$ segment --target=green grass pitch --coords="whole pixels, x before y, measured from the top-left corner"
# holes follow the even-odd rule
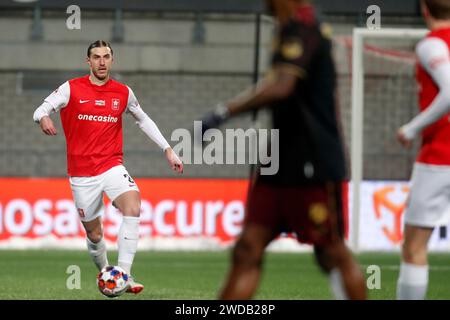
[[[28,250],[30,251],[0,251],[0,267],[2,271],[0,277],[0,299],[108,299],[100,294],[96,287],[95,279],[97,272],[86,251],[79,251]],[[145,290],[139,295],[126,294],[116,299],[179,300],[214,299],[223,282],[229,263],[229,251],[217,252],[167,252],[139,251],[136,256],[133,271],[135,277],[145,285]],[[332,299],[327,279],[316,267],[311,253],[267,253],[261,283],[255,299],[289,300],[310,299]],[[383,253],[364,253],[356,256],[367,279],[371,275],[366,272],[368,265],[378,265],[381,269],[381,288],[369,290],[369,298],[374,299],[395,299],[395,290],[398,274],[399,254]],[[430,254],[430,281],[427,299],[450,299],[450,254]],[[66,283],[71,274],[66,273],[69,265],[79,265],[81,276],[81,289],[68,290]],[[117,252],[109,252],[110,262],[117,261]]]

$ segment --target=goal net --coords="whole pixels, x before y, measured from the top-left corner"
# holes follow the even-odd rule
[[[394,250],[399,248],[402,238],[402,217],[408,191],[408,182],[416,154],[417,144],[410,150],[403,149],[396,140],[396,132],[399,126],[407,122],[418,112],[415,73],[416,62],[415,53],[415,45],[428,31],[420,29],[391,29],[371,30],[356,27],[352,39],[339,39],[337,49],[348,53],[347,74],[341,67],[340,78],[348,77],[351,82],[351,94],[346,95],[347,99],[351,99],[351,108],[348,112],[346,134],[350,139],[351,182],[350,189],[350,243],[354,250]]]

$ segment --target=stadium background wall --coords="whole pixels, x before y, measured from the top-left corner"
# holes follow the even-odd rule
[[[253,14],[203,14],[204,42],[198,43],[192,40],[192,32],[198,24],[197,15],[186,13],[150,13],[128,12],[123,15],[124,39],[119,42],[112,41],[116,59],[114,77],[132,87],[143,107],[156,122],[168,139],[175,128],[192,128],[194,120],[217,103],[237,93],[252,82],[255,25]],[[85,74],[87,67],[84,60],[87,45],[95,39],[113,39],[114,14],[95,11],[83,13],[81,30],[68,30],[65,26],[67,16],[65,12],[42,12],[43,40],[30,42],[30,31],[33,18],[29,11],[18,11],[0,13],[0,105],[4,116],[0,117],[0,177],[10,178],[23,177],[22,190],[29,190],[29,183],[35,183],[34,178],[58,179],[66,176],[65,142],[58,117],[54,117],[60,134],[50,140],[41,133],[31,119],[34,110],[50,92],[67,79]],[[364,179],[369,180],[408,180],[416,150],[400,153],[393,138],[394,129],[417,111],[414,90],[413,67],[401,72],[395,67],[383,68],[384,75],[378,72],[376,64],[367,74],[364,150]],[[124,123],[125,164],[132,175],[139,181],[144,178],[165,179],[174,177],[159,149],[140,132],[131,119],[125,116]],[[343,133],[348,147],[350,143],[351,33],[355,24],[361,23],[360,17],[328,16],[333,30],[334,53],[338,70],[338,96],[343,122]],[[184,177],[195,180],[205,178],[232,184],[248,177],[249,168],[245,165],[186,165]],[[33,211],[37,200],[31,192],[9,198],[5,196],[12,180],[2,180],[0,199],[1,222],[0,237],[9,237],[5,247],[23,246],[7,235],[8,227],[5,223],[6,212],[14,199],[23,199]],[[262,18],[260,76],[264,75],[270,52],[273,23],[267,16]],[[396,16],[383,18],[383,26],[423,27],[420,18]],[[65,239],[43,239],[29,243],[27,247],[74,243],[69,237]],[[226,127],[248,128],[252,125],[250,114],[230,121]],[[50,224],[69,228],[74,214],[68,221],[38,223],[34,226],[43,233]],[[71,195],[67,191],[62,197],[51,200],[50,207],[70,205]],[[176,247],[196,248],[186,237],[176,243]],[[225,201],[230,189],[222,189],[213,200]],[[175,198],[168,196],[176,204],[185,200],[184,191],[177,194]],[[261,127],[268,126],[266,113],[262,112],[259,117]],[[146,246],[171,247],[158,239]],[[382,249],[399,249],[396,243],[387,243]],[[150,180],[148,184],[159,188],[161,180]],[[223,237],[222,245],[234,237],[233,233]],[[151,205],[155,205],[154,192],[147,196]],[[242,188],[241,193],[235,198],[242,202],[246,195]],[[218,243],[203,241],[207,247],[215,248]],[[236,232],[235,218],[229,227]],[[383,234],[374,233],[373,238],[381,238]],[[384,224],[380,220],[377,226],[381,230]],[[168,180],[176,184],[185,180]],[[390,87],[399,89],[386,93]],[[44,193],[40,199],[50,199]],[[20,222],[20,215],[12,215]],[[60,183],[67,184],[67,179],[62,179]]]
[[[253,15],[205,15],[205,42],[201,44],[191,43],[191,31],[195,25],[194,17],[182,15],[181,17],[124,17],[125,38],[123,42],[113,43],[116,58],[114,76],[132,87],[142,105],[168,138],[175,128],[193,128],[193,121],[220,101],[236,94],[252,82],[255,25]],[[60,177],[66,174],[64,137],[60,134],[51,141],[41,134],[31,119],[34,110],[50,92],[67,79],[85,74],[87,67],[84,61],[87,44],[98,38],[110,39],[113,21],[97,13],[82,19],[82,30],[69,30],[65,28],[66,14],[43,17],[44,40],[40,41],[29,41],[30,18],[20,14],[16,17],[0,17],[0,103],[4,117],[0,117],[0,177]],[[408,180],[415,151],[399,152],[392,136],[396,127],[413,114],[416,108],[412,71],[393,75],[398,68],[391,68],[389,72],[394,76],[389,83],[385,81],[386,75],[368,75],[366,103],[367,133],[364,153],[370,160],[365,165],[364,179],[381,179]],[[129,117],[124,117],[125,162],[130,172],[135,177],[172,177],[157,147],[140,132]],[[348,41],[353,25],[339,20],[332,24],[334,31],[334,44],[339,84],[338,97],[343,121],[344,137],[349,147],[350,129],[351,42]],[[246,165],[187,165],[184,177],[246,178],[249,172]],[[273,22],[267,17],[262,20],[261,37],[261,76],[265,73],[270,51],[270,38],[273,28]],[[251,127],[251,115],[245,115],[230,122],[226,127]],[[387,88],[401,84],[401,91],[395,90],[396,98],[386,94]],[[266,113],[261,112],[261,127],[268,126]],[[54,117],[61,132],[59,117]]]

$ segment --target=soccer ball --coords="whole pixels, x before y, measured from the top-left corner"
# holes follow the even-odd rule
[[[97,277],[97,285],[100,292],[104,295],[111,298],[120,296],[127,290],[128,280],[128,274],[121,268],[117,266],[105,266],[100,272]]]

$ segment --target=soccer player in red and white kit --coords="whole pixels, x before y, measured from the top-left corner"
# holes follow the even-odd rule
[[[420,300],[425,298],[428,285],[428,274],[427,245],[434,228],[450,222],[450,91],[450,0],[422,0],[422,12],[426,22],[431,31],[417,44],[416,51],[418,59],[417,74],[417,81],[419,88],[419,103],[421,112],[413,119],[398,130],[397,138],[405,147],[409,147],[413,139],[421,133],[422,137],[422,144],[413,171],[411,181],[411,189],[404,218],[405,227],[404,234],[404,242],[402,248],[402,259],[397,288],[397,298]]]
[[[119,209],[124,217],[118,233],[118,264],[130,275],[132,263],[137,249],[139,234],[140,196],[138,187],[123,165],[123,156],[122,117],[123,113],[131,114],[142,131],[163,150],[172,169],[179,173],[183,173],[183,165],[155,124],[141,108],[132,90],[127,86],[110,78],[110,72],[113,61],[113,50],[108,42],[99,40],[90,45],[87,51],[87,62],[90,67],[90,74],[83,77],[70,80],[64,83],[47,98],[34,114],[34,121],[39,123],[43,132],[50,136],[58,134],[50,117],[51,114],[59,111],[66,139],[68,173],[75,204],[87,235],[87,246],[92,259],[99,270],[108,265],[107,254],[103,234],[101,215],[104,210],[103,193],[107,195],[115,207]],[[130,276],[128,292],[137,294],[143,290],[143,285],[138,283]]]

